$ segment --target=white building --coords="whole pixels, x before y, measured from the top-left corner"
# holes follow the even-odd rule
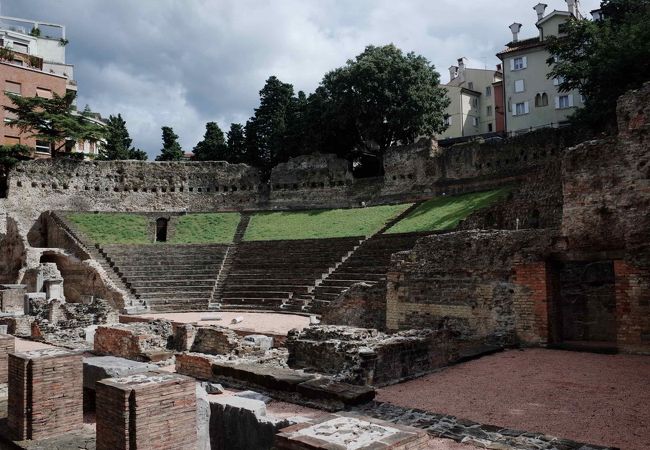
[[[566,22],[572,19],[581,19],[578,0],[567,0],[568,11],[554,11],[545,15],[547,5],[540,3],[533,8],[537,15],[536,27],[537,32],[535,37],[519,40],[519,34],[523,25],[514,22],[510,27],[513,37],[504,50],[497,55],[502,61],[504,80],[504,89],[506,116],[506,131],[511,134],[517,134],[545,127],[558,127],[567,123],[568,117],[584,104],[579,91],[560,92],[558,88],[561,80],[547,78],[551,68],[546,62],[552,57],[546,48],[546,39],[551,36],[563,36]]]

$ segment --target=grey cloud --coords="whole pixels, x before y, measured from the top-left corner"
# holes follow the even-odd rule
[[[120,113],[125,117],[136,144],[154,157],[160,149],[160,126],[173,125],[185,149],[190,150],[201,137],[206,121],[217,120],[225,130],[232,121],[244,122],[257,105],[259,92],[267,76],[274,75],[302,90],[313,92],[324,73],[358,54],[369,44],[380,45],[392,42],[404,50],[422,54],[434,63],[445,81],[447,67],[462,55],[478,64],[493,67],[498,62],[495,55],[510,38],[507,26],[514,21],[524,23],[523,36],[534,36],[534,0],[477,0],[470,2],[451,0],[354,0],[109,0],[3,0],[2,14],[62,23],[68,26],[68,60],[76,66],[75,75],[79,84],[80,105],[87,103],[104,115]],[[585,13],[598,6],[599,0],[583,0],[581,9]],[[551,0],[548,9],[566,9],[564,0]]]

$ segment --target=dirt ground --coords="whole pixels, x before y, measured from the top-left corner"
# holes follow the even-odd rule
[[[650,450],[650,356],[626,355],[606,355],[539,349],[507,351],[455,366],[416,380],[380,389],[377,399],[398,405],[452,415],[486,424],[537,432],[594,444],[616,446],[622,449],[639,450]]]
[[[215,312],[191,313],[170,313],[146,314],[139,316],[144,318],[165,319],[185,323],[199,323],[202,325],[218,325],[238,330],[263,334],[282,335],[286,335],[292,328],[302,329],[309,325],[309,317],[289,314],[263,313],[226,312],[217,311]],[[235,317],[241,317],[245,320],[237,324],[230,324]],[[221,317],[221,320],[215,321],[200,320],[203,318],[216,317]]]

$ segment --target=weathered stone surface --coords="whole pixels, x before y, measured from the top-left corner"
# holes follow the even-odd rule
[[[83,382],[84,388],[94,390],[96,382],[107,378],[124,377],[135,374],[148,372],[159,368],[155,365],[143,363],[123,358],[112,356],[102,356],[98,357],[89,357],[83,358]]]
[[[97,328],[94,341],[94,349],[98,354],[115,356],[142,361],[151,361],[159,355],[167,358],[172,355],[166,350],[173,344],[173,331],[171,321],[157,320],[146,323],[116,324],[109,326],[101,326]]]
[[[326,378],[318,378],[299,384],[297,388],[298,393],[308,398],[315,399],[334,400],[343,402],[345,405],[352,406],[365,403],[374,399],[375,395],[375,391],[372,387],[366,386],[357,386],[346,383],[336,381]]]
[[[386,287],[385,283],[378,283],[373,285],[366,283],[358,283],[353,285],[345,291],[334,301],[323,309],[321,316],[321,322],[324,324],[353,326],[351,327],[385,329],[386,317]]]
[[[25,303],[24,298],[26,291],[26,285],[18,285],[6,284],[4,285],[0,285],[0,312],[21,315],[25,314]]]

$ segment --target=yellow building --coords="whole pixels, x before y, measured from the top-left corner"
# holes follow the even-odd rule
[[[467,68],[466,58],[459,58],[458,65],[450,67],[450,81],[443,86],[446,90],[450,103],[445,112],[447,128],[444,132],[435,137],[439,140],[479,135],[498,131],[496,122],[497,110],[495,99],[497,94],[493,85],[501,81],[502,75],[499,70],[488,70]]]

